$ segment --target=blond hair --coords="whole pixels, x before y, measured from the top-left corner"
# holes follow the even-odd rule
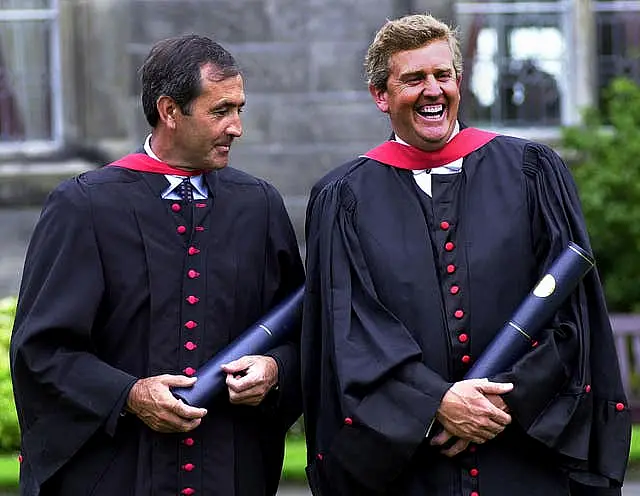
[[[368,49],[365,59],[365,70],[368,83],[378,89],[384,90],[389,76],[389,59],[397,52],[420,48],[432,42],[441,40],[447,42],[452,52],[454,68],[458,78],[462,75],[463,67],[462,56],[456,30],[428,14],[416,14],[407,16],[394,20],[388,20],[378,31]]]

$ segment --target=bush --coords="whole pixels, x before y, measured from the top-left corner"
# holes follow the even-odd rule
[[[9,343],[15,314],[16,298],[6,298],[0,300],[0,451],[18,451],[20,443],[20,437],[17,417],[12,389],[9,362]]]
[[[640,258],[638,254],[640,250],[640,87],[630,79],[618,78],[606,89],[604,109],[589,109],[585,112],[582,126],[564,128],[562,145],[571,157],[572,171],[579,190],[586,221],[610,311],[620,312],[640,312]]]

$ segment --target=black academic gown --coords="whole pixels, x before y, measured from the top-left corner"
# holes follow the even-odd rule
[[[285,343],[269,353],[279,364],[279,390],[271,393],[259,407],[232,406],[225,395],[208,407],[208,413],[198,428],[186,434],[162,434],[151,430],[132,414],[120,415],[129,390],[136,379],[163,374],[197,374],[197,368],[303,282],[303,272],[295,236],[280,195],[267,183],[230,168],[204,174],[211,198],[188,205],[160,198],[168,183],[162,175],[108,166],[65,182],[50,195],[34,233],[27,255],[11,346],[11,362],[17,408],[22,435],[21,495],[100,496],[195,494],[217,496],[260,496],[275,494],[280,475],[285,431],[299,414],[299,352],[295,343]]]
[[[393,168],[363,157],[346,164],[319,182],[313,190],[307,217],[307,281],[303,323],[302,357],[303,393],[308,449],[308,475],[314,495],[480,496],[495,495],[559,496],[569,494],[569,477],[590,484],[620,487],[629,450],[630,423],[606,309],[596,270],[591,271],[554,319],[543,338],[513,368],[491,380],[514,382],[514,391],[504,396],[514,422],[493,440],[470,448],[453,459],[443,456],[424,439],[446,390],[463,376],[555,258],[571,241],[590,249],[575,187],[567,167],[549,147],[510,137],[498,137],[465,158],[461,174],[433,176],[433,200],[418,189],[410,171]]]

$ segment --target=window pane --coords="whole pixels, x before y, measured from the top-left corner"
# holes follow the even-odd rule
[[[0,0],[0,10],[9,9],[19,10],[30,9],[47,9],[52,7],[52,0]]]
[[[546,126],[559,125],[561,118],[561,91],[564,73],[565,39],[560,27],[559,13],[539,14],[463,14],[459,16],[463,37],[462,49],[465,60],[465,76],[463,80],[463,118],[473,123],[500,126]]]
[[[0,31],[0,142],[30,139],[43,140],[50,140],[52,136],[51,116],[50,61],[49,49],[50,31],[49,23],[45,21],[18,21],[14,22],[4,22]]]
[[[624,11],[611,12],[601,11],[596,13],[598,66],[598,75],[599,97],[602,102],[602,91],[611,81],[615,76],[625,76],[633,79],[640,84],[640,7],[636,7],[635,11],[626,5]],[[615,7],[615,2],[612,2],[612,8]]]

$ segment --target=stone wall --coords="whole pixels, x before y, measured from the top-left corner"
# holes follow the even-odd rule
[[[17,292],[23,254],[39,208],[49,190],[63,178],[102,164],[136,148],[148,131],[139,102],[137,71],[152,44],[160,38],[190,32],[212,36],[229,49],[244,68],[248,101],[244,117],[245,133],[232,152],[231,165],[270,181],[282,192],[295,226],[302,253],[304,213],[310,188],[324,173],[384,140],[390,131],[386,117],[375,108],[365,84],[362,70],[365,51],[375,32],[387,19],[411,12],[430,11],[441,18],[452,19],[452,3],[444,0],[59,0],[65,138],[64,149],[52,157],[38,157],[37,164],[27,156],[0,158],[0,221],[4,234],[0,247],[0,295]]]
[[[195,32],[213,37],[233,53],[243,68],[246,82],[247,106],[243,115],[245,132],[232,153],[231,165],[272,181],[284,195],[300,240],[302,236],[304,208],[311,185],[330,169],[368,149],[385,138],[389,132],[387,120],[374,106],[364,81],[363,60],[366,49],[375,32],[386,20],[411,11],[430,11],[451,18],[451,4],[445,1],[372,0],[222,0],[214,2],[207,0],[128,0],[128,15],[131,31],[127,52],[130,61],[129,74],[131,85],[127,104],[134,143],[139,143],[148,131],[139,103],[136,72],[154,41],[165,37],[183,33]]]

